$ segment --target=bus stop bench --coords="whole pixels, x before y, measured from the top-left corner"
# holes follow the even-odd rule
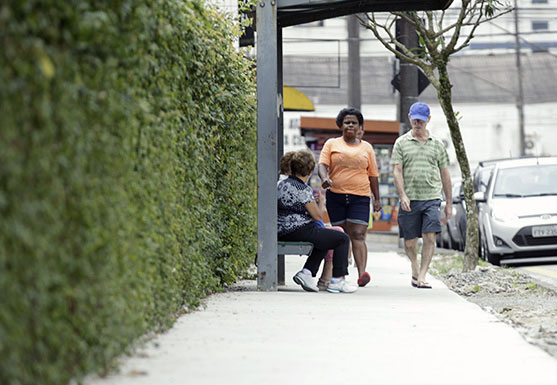
[[[313,248],[313,244],[309,242],[292,242],[278,241],[277,246],[277,277],[278,285],[285,285],[285,262],[284,255],[309,255]]]

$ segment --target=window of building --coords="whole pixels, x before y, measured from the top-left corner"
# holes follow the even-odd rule
[[[549,28],[548,21],[532,21],[532,29],[533,31],[548,30]]]

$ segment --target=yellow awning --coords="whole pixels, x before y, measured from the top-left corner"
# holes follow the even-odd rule
[[[310,100],[304,93],[293,87],[287,86],[283,86],[283,103],[284,111],[314,111],[315,109],[314,105]]]

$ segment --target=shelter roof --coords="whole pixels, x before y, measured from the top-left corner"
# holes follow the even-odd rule
[[[309,0],[278,0],[278,24],[283,27],[306,23],[319,20],[366,12],[383,12],[413,10],[435,10],[446,9],[452,2],[452,0],[351,0],[337,1],[325,0],[321,1]]]

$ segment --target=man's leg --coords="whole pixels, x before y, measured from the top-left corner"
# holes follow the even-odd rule
[[[358,224],[349,222],[346,222],[345,229],[350,238],[352,246],[352,251],[358,271],[359,278],[366,270],[367,260],[367,246],[365,241],[367,230],[367,226],[362,224]]]
[[[419,266],[417,252],[418,238],[414,238],[409,240],[404,240],[405,251],[411,263],[412,276],[415,277],[419,280],[419,274],[420,268]]]
[[[433,254],[435,247],[435,239],[436,233],[432,232],[431,232],[421,234],[423,240],[421,262],[418,276],[418,281],[425,281],[428,269],[432,259]]]
[[[421,262],[419,275],[418,277],[419,281],[425,281],[427,272],[432,258],[435,247],[435,239],[436,233],[441,231],[440,216],[440,211],[441,201],[439,200],[426,201],[423,207],[424,212],[422,226],[422,235],[423,241]],[[422,285],[421,287],[429,288],[429,285]]]

